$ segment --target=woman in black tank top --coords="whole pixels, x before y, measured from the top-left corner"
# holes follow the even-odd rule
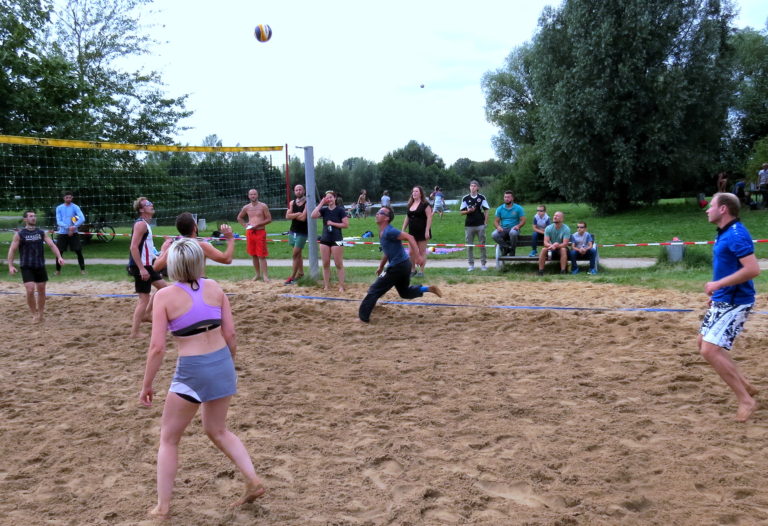
[[[427,258],[427,243],[431,238],[431,226],[433,210],[428,201],[424,189],[420,186],[414,186],[408,202],[408,209],[406,217],[403,224],[403,231],[408,227],[408,232],[412,235],[417,242],[418,248],[420,253],[424,259],[424,265],[419,269],[412,262],[412,276],[423,277],[423,273]]]

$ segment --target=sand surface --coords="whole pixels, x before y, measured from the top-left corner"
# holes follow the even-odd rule
[[[539,283],[496,282],[444,286],[445,298],[424,300],[471,306],[453,307],[378,305],[370,325],[355,323],[358,302],[313,301],[279,296],[284,293],[322,295],[318,289],[284,287],[278,283],[222,283],[230,293],[239,336],[239,391],[230,410],[231,429],[243,439],[269,489],[258,502],[233,510],[227,506],[241,491],[242,482],[230,461],[207,440],[196,418],[182,441],[172,524],[187,525],[516,525],[659,524],[663,525],[768,524],[768,403],[746,424],[734,423],[735,398],[696,352],[695,337],[704,307],[704,295],[582,283],[549,295]],[[145,517],[155,500],[155,459],[161,411],[176,359],[172,346],[154,385],[159,394],[151,410],[137,404],[147,342],[128,340],[134,297],[95,297],[101,293],[132,293],[132,284],[82,281],[50,285],[49,292],[81,294],[49,297],[46,323],[33,326],[22,295],[0,294],[6,341],[0,348],[0,489],[0,525],[117,525],[154,524]],[[768,310],[763,297],[732,353],[745,374],[768,396]],[[496,305],[585,307],[596,310],[532,310],[487,308]],[[625,312],[626,307],[694,309],[690,312]],[[361,299],[367,287],[354,284],[348,293],[332,296]],[[21,292],[21,284],[1,283],[0,292]]]

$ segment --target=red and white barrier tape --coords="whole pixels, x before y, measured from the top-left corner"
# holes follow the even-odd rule
[[[598,244],[597,248],[612,247],[638,247],[661,246],[710,245],[715,241],[670,241],[667,242],[627,243],[605,244]],[[481,244],[462,244],[440,243],[428,243],[427,246],[434,247],[456,247],[460,248],[471,247],[478,247],[495,248],[496,244],[487,245]],[[345,239],[344,244],[349,245],[380,245],[380,242],[368,241],[346,241]],[[197,239],[209,242],[212,241],[221,241],[227,239],[223,237],[198,237]],[[267,239],[266,242],[279,243],[284,243],[290,241],[287,239]],[[752,239],[753,243],[768,243],[768,239]],[[151,237],[164,239],[170,237],[178,237],[180,236],[154,235]],[[132,234],[120,233],[115,233],[114,236],[126,237],[130,237]],[[79,232],[80,235],[97,235],[97,232]],[[234,240],[246,240],[245,236],[236,236]],[[6,229],[5,231],[15,232],[19,229]],[[285,233],[267,234],[269,235],[285,235]],[[49,234],[56,233],[50,229]]]

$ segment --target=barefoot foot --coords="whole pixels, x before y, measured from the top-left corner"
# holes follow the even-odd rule
[[[746,422],[752,415],[755,411],[757,407],[757,402],[752,399],[751,402],[740,403],[736,416],[736,421],[741,422]]]
[[[428,287],[430,292],[438,296],[438,297],[442,297],[442,292],[439,288],[439,287],[433,285]]]
[[[232,506],[240,506],[252,502],[256,499],[260,497],[266,492],[266,488],[264,486],[261,482],[256,483],[252,482],[248,482],[246,485],[245,492],[244,496],[232,504]]]
[[[149,516],[155,519],[162,520],[166,520],[170,519],[170,510],[161,511],[159,505],[154,508],[148,512]]]

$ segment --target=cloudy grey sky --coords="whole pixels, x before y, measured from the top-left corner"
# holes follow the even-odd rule
[[[315,158],[327,158],[339,163],[354,155],[378,162],[387,153],[405,145],[411,138],[428,145],[449,164],[462,157],[480,161],[496,157],[490,142],[496,130],[486,122],[480,81],[483,73],[501,67],[510,51],[532,37],[543,7],[560,3],[543,0],[391,0],[374,2],[357,0],[301,0],[285,1],[223,0],[214,4],[200,0],[155,0],[153,12],[145,17],[156,37],[164,42],[152,56],[142,58],[147,67],[160,70],[171,95],[190,93],[188,107],[196,113],[184,123],[192,128],[177,139],[183,144],[201,144],[204,137],[216,133],[226,146],[255,146],[288,144],[291,155],[303,155],[295,146],[314,145]],[[765,0],[738,0],[741,12],[737,25],[764,28],[768,14]],[[272,26],[273,38],[265,44],[253,37],[254,26],[263,22]]]

